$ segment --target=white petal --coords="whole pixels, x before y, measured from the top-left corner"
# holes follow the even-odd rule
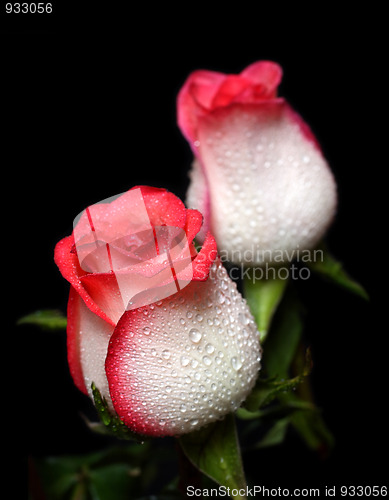
[[[199,130],[199,159],[206,172],[211,204],[211,229],[218,244],[219,252],[228,254],[228,260],[234,262],[259,263],[272,260],[276,257],[286,261],[293,250],[313,248],[323,236],[334,216],[336,205],[336,187],[331,171],[317,146],[307,136],[306,126],[283,101],[256,107],[237,105],[210,114],[201,123]],[[200,191],[198,178],[196,192]]]
[[[182,434],[190,432],[219,419],[238,408],[250,392],[255,382],[260,365],[259,335],[252,316],[246,303],[220,263],[213,265],[209,279],[205,282],[194,282],[179,293],[157,304],[125,313],[116,328],[110,343],[106,366],[112,399],[116,412],[127,425],[138,433],[157,436]]]

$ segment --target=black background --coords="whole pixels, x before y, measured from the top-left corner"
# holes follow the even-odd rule
[[[291,433],[283,446],[247,457],[246,467],[261,484],[272,486],[354,484],[385,484],[385,456],[387,448],[387,376],[385,362],[386,324],[377,322],[379,287],[386,273],[385,223],[376,226],[378,216],[384,209],[377,189],[384,181],[385,157],[377,153],[384,134],[380,119],[385,98],[381,33],[378,22],[383,13],[370,11],[300,8],[278,2],[264,9],[244,2],[238,5],[212,4],[216,11],[211,14],[209,5],[192,4],[178,8],[161,5],[123,9],[107,5],[89,7],[68,3],[66,7],[55,3],[55,16],[41,20],[2,16],[4,129],[3,136],[4,241],[8,324],[4,335],[16,343],[9,361],[21,378],[12,391],[28,453],[34,456],[86,452],[103,447],[106,441],[89,433],[78,413],[92,413],[89,401],[74,388],[66,364],[65,334],[54,334],[14,324],[17,318],[41,308],[59,308],[65,312],[68,288],[53,262],[54,243],[71,232],[73,218],[88,205],[141,184],[165,187],[184,199],[192,155],[176,124],[175,95],[192,69],[204,68],[235,74],[254,61],[267,58],[282,65],[284,76],[280,91],[312,127],[336,176],[339,193],[338,215],[328,235],[329,246],[353,277],[363,284],[372,298],[369,303],[314,278],[299,285],[299,291],[308,311],[305,336],[313,351],[314,367],[312,377],[317,402],[337,442],[333,453],[325,462],[314,455]]]

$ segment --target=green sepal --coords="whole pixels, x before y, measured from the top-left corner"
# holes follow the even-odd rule
[[[290,424],[290,417],[286,417],[276,421],[274,424],[261,440],[256,444],[255,448],[264,448],[281,444],[284,440],[286,436],[287,430]]]
[[[120,418],[109,409],[107,402],[93,382],[91,385],[94,402],[101,424],[92,423],[88,423],[89,427],[96,432],[103,434],[108,434],[113,435],[119,439],[134,441],[141,443],[143,443],[147,438],[136,433],[131,430],[124,424]]]
[[[229,414],[222,421],[218,421],[192,433],[182,436],[179,440],[180,445],[185,454],[195,467],[217,483],[231,489],[242,489],[246,488],[246,483],[241,456],[239,443],[236,430],[234,414]],[[235,499],[245,498],[238,495],[234,497]]]
[[[306,354],[305,366],[301,374],[290,379],[278,379],[274,377],[267,379],[258,379],[258,380],[254,388],[244,403],[244,407],[249,411],[255,411],[269,404],[279,395],[295,389],[310,373],[312,368],[312,363],[310,351],[308,348]]]
[[[320,409],[313,405],[313,411],[296,411],[291,414],[290,421],[292,425],[308,447],[323,456],[327,456],[333,447],[335,442],[334,438],[331,432],[328,428],[322,416]],[[289,394],[282,396],[281,399],[285,404],[293,404],[301,401],[297,394],[289,393]]]
[[[244,296],[253,315],[257,325],[260,335],[260,341],[264,342],[270,327],[273,316],[282,298],[288,282],[287,280],[278,278],[270,279],[263,279],[255,281],[245,278],[243,283],[244,289]]]
[[[310,269],[325,279],[361,297],[366,300],[369,300],[369,296],[363,286],[348,275],[344,268],[342,263],[332,256],[325,244],[323,244],[316,250],[315,254],[320,251],[322,259],[316,259],[308,264]]]
[[[51,331],[65,330],[67,325],[67,319],[60,310],[54,310],[48,309],[50,310],[39,310],[25,316],[21,318],[17,321],[17,325],[28,324],[36,325],[42,329],[42,330]]]

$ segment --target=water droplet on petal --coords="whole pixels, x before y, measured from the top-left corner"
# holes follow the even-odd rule
[[[190,358],[186,356],[181,356],[180,360],[183,367],[187,366],[190,362]]]
[[[210,343],[206,345],[205,349],[208,354],[212,354],[215,350],[215,347],[211,344]]]
[[[202,336],[201,332],[197,329],[196,328],[192,328],[189,332],[189,339],[194,343],[199,343],[202,337]]]
[[[206,366],[210,366],[212,362],[211,358],[210,358],[207,356],[203,356],[202,360],[203,362]]]
[[[166,349],[167,350],[162,351],[162,357],[167,360],[168,358],[169,360],[171,353],[170,355],[170,351]]]
[[[225,301],[225,297],[224,293],[220,290],[219,291],[217,294],[217,299],[220,304],[223,304]]]
[[[238,358],[234,356],[234,357],[231,358],[231,365],[235,370],[239,370],[242,366],[243,365],[242,361]]]

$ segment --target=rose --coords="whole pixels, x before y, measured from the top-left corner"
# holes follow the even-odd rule
[[[248,66],[240,75],[230,75],[209,71],[196,71],[189,76],[178,95],[178,124],[191,146],[195,156],[187,198],[187,206],[198,208],[205,217],[202,238],[209,228],[215,236],[220,253],[234,263],[257,264],[274,261],[288,261],[295,251],[314,248],[326,232],[334,216],[336,207],[336,186],[331,172],[309,127],[283,98],[277,97],[276,92],[282,76],[281,68],[276,63],[261,61]]]
[[[199,253],[195,250],[193,239],[201,228],[202,216],[197,210],[187,210],[181,201],[166,190],[142,186],[131,190],[116,199],[89,207],[76,219],[73,234],[59,242],[55,249],[55,260],[62,274],[71,284],[68,308],[67,342],[70,371],[78,388],[92,397],[92,382],[98,388],[110,407],[130,427],[139,433],[153,435],[171,435],[189,432],[230,412],[243,401],[254,383],[259,366],[258,333],[246,304],[216,258],[216,247],[214,237],[209,232]]]

